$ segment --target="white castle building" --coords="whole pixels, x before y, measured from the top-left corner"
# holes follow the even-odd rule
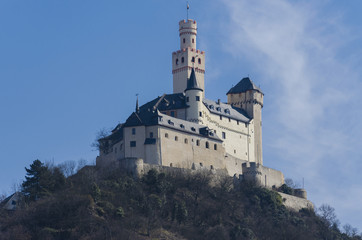
[[[100,150],[96,165],[105,166],[117,162],[129,165],[133,161],[142,170],[143,164],[189,169],[197,169],[224,170],[231,176],[240,176],[244,179],[254,180],[267,187],[278,187],[284,183],[284,177],[281,172],[263,166],[262,141],[262,122],[263,92],[248,77],[244,78],[227,92],[227,103],[223,103],[219,100],[212,100],[205,98],[204,80],[205,68],[205,52],[198,50],[196,46],[197,28],[196,20],[179,21],[180,50],[172,52],[173,93],[160,96],[139,107],[138,102],[135,110],[124,123],[116,126],[110,135],[99,140]]]

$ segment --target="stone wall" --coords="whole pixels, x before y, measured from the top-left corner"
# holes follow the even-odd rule
[[[283,173],[277,170],[263,166],[254,162],[248,162],[242,164],[243,172],[243,178],[247,181],[251,181],[258,185],[269,188],[273,188],[275,187],[277,188],[284,184],[284,177]]]
[[[306,199],[290,195],[283,193],[278,192],[278,194],[282,197],[284,205],[289,209],[293,210],[294,211],[298,211],[303,208],[314,209],[314,206],[312,202]]]

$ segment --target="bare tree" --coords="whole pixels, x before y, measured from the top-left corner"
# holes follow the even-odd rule
[[[108,136],[110,131],[105,128],[100,129],[96,134],[96,137],[95,141],[91,144],[91,148],[92,146],[96,151],[101,150],[102,146],[103,148],[104,142],[101,140]]]
[[[294,179],[288,178],[285,179],[285,184],[289,187],[295,189],[300,188],[300,184],[294,181],[292,180]]]
[[[82,158],[78,160],[78,162],[77,171],[78,171],[87,165],[87,160]]]
[[[345,224],[343,227],[343,232],[348,236],[353,238],[353,237],[357,236],[358,232],[357,228],[352,227],[350,224]]]
[[[322,204],[318,209],[318,214],[328,227],[337,226],[339,225],[339,222],[335,213],[335,209],[329,205],[327,204]]]
[[[65,176],[68,177],[74,175],[76,171],[75,172],[77,164],[75,161],[71,160],[64,162],[60,164],[59,163],[59,167]]]

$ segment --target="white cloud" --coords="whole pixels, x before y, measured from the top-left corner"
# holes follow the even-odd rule
[[[227,50],[236,58],[244,55],[258,67],[263,77],[263,85],[269,86],[268,90],[273,92],[266,105],[272,106],[273,110],[268,112],[272,115],[263,117],[276,120],[273,129],[269,128],[267,133],[273,138],[273,142],[263,142],[271,149],[280,153],[283,163],[289,164],[288,175],[303,173],[305,177],[318,184],[321,189],[328,189],[329,196],[334,197],[334,202],[339,206],[334,206],[339,212],[343,212],[345,195],[339,195],[337,191],[332,190],[339,188],[338,181],[328,181],[332,178],[344,178],[352,171],[344,171],[345,167],[355,165],[357,160],[356,155],[348,155],[361,139],[358,134],[351,138],[351,130],[348,125],[348,121],[353,121],[350,117],[356,117],[356,102],[361,100],[356,90],[360,85],[357,80],[357,76],[362,73],[353,73],[349,65],[353,59],[342,59],[337,57],[345,45],[353,38],[347,27],[341,21],[341,13],[335,13],[329,16],[322,12],[323,5],[305,5],[295,1],[277,0],[241,1],[221,0],[227,7],[230,17],[228,33],[230,37],[225,45]],[[325,193],[314,186],[310,190],[315,201],[319,204],[323,203]],[[356,186],[344,186],[345,193],[356,194],[351,202],[358,203],[360,192],[355,191]],[[349,176],[353,182],[360,180],[359,175]],[[362,125],[358,122],[356,128],[360,133]],[[349,216],[341,216],[342,221]],[[362,216],[362,209],[357,210]],[[356,161],[346,165],[348,161]],[[360,111],[357,116],[362,117]],[[340,175],[331,175],[335,173]]]

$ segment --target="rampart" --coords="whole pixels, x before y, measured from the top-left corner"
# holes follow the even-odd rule
[[[243,180],[254,182],[257,185],[269,188],[277,188],[284,184],[284,177],[283,173],[274,169],[269,168],[254,162],[248,162],[242,164]]]

